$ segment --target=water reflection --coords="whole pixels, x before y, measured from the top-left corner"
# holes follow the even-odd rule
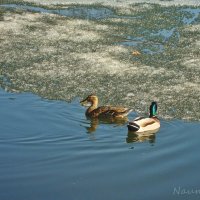
[[[90,126],[88,127],[86,127],[87,132],[90,133],[95,132],[99,125],[102,124],[115,124],[117,126],[121,126],[125,125],[128,121],[128,118],[119,119],[113,118],[91,118],[87,117],[87,120],[91,121],[90,122]]]
[[[147,141],[152,144],[155,143],[156,139],[156,133],[158,130],[153,132],[152,131],[148,131],[143,133],[138,133],[138,134],[134,132],[130,132],[130,130],[127,135],[126,142],[128,143],[139,142],[143,142]]]

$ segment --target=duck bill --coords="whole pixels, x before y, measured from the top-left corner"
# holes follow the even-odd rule
[[[88,99],[83,99],[85,100],[80,101],[80,104],[83,106],[90,106],[91,104],[86,100]]]

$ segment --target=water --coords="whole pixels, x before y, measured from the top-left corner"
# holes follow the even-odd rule
[[[199,142],[200,137],[199,132],[200,122],[187,122],[175,119],[170,121],[161,119],[161,129],[157,134],[146,136],[138,136],[128,133],[126,124],[111,124],[107,122],[93,123],[84,116],[85,108],[80,106],[79,99],[75,99],[70,103],[63,101],[53,101],[28,93],[10,93],[0,89],[0,122],[0,199],[5,200],[13,199],[18,200],[28,199],[49,200],[79,199],[88,200],[99,199],[127,200],[138,199],[144,200],[150,197],[154,199],[175,200],[179,199],[184,200],[188,199],[193,200],[200,199],[200,183],[199,170],[200,158],[198,154],[200,149]],[[160,30],[146,28],[146,32],[142,32],[141,37],[131,34],[124,35],[125,41],[119,42],[120,45],[138,47],[144,53],[153,55],[165,51],[164,46],[172,37],[176,46],[180,36],[178,26],[170,26],[158,29]],[[89,8],[76,8],[64,10],[49,10],[41,8],[25,7],[29,10],[39,12],[50,12],[67,16],[78,17],[89,19],[104,19],[108,17],[113,17],[109,10]],[[177,12],[183,13],[176,23],[185,25],[196,23],[200,10],[192,8],[181,9]],[[7,86],[12,86],[10,79],[1,75],[2,82]],[[131,113],[130,119],[136,118],[137,113]],[[129,18],[124,15],[119,18]],[[164,107],[161,102],[160,109]],[[67,11],[67,15],[61,13]],[[134,15],[129,19],[135,19]],[[155,42],[159,36],[159,41]],[[125,78],[121,81],[124,83]],[[74,93],[74,89],[70,90]]]
[[[17,200],[30,199],[41,199],[56,200],[73,199],[112,199],[119,200],[124,199],[128,200],[137,199],[149,199],[149,195],[153,199],[189,199],[193,200],[198,199],[200,194],[186,194],[178,195],[175,189],[199,189],[200,182],[199,171],[200,157],[197,155],[200,150],[199,142],[200,138],[199,131],[200,123],[178,121],[180,120],[167,121],[161,120],[161,129],[157,134],[149,137],[138,139],[128,134],[126,124],[122,125],[108,124],[99,124],[95,132],[89,133],[87,128],[90,127],[90,121],[84,116],[85,108],[80,106],[77,98],[69,104],[63,101],[50,101],[28,93],[10,93],[0,90],[0,102],[1,106],[0,111],[1,115],[0,138],[0,199],[5,200],[13,199]],[[130,118],[135,117],[136,113],[131,113]]]
[[[182,9],[181,12],[184,13],[184,11],[187,15],[189,12],[190,16],[188,17],[184,17],[183,19],[183,23],[186,24],[190,24],[194,22],[195,22],[195,21],[198,17],[200,13],[200,9],[196,9],[186,8],[187,9]]]

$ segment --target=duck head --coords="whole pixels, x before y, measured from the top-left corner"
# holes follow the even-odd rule
[[[150,109],[150,113],[149,117],[156,117],[157,115],[157,102],[153,101],[150,106],[149,111]]]
[[[89,103],[89,105],[93,105],[97,106],[98,104],[98,97],[96,95],[92,94],[90,95],[85,99],[79,102],[81,103],[81,104],[85,106],[86,104],[86,107]]]

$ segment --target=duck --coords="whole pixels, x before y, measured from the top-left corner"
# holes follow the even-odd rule
[[[157,102],[155,101],[153,101],[150,106],[149,108],[150,114],[149,112],[149,117],[147,118],[142,117],[138,117],[132,121],[128,123],[127,128],[128,126],[128,131],[130,131],[136,133],[155,133],[159,130],[160,126],[160,122],[157,116]]]
[[[127,117],[130,112],[132,112],[133,109],[128,108],[124,107],[116,106],[117,107],[111,106],[102,106],[98,107],[98,98],[96,95],[92,94],[88,96],[88,97],[81,101],[79,102],[83,105],[88,105],[88,102],[90,106],[89,107],[86,111],[86,116],[92,118],[112,118],[123,118]]]

